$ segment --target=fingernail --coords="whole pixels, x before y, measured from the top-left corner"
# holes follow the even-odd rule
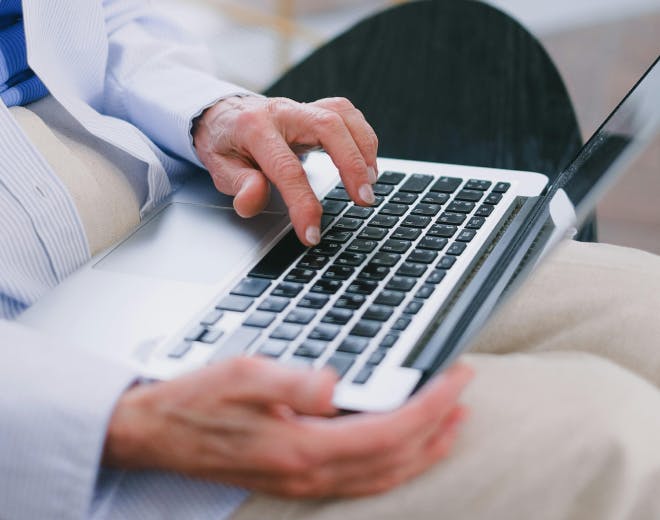
[[[305,237],[308,243],[313,245],[317,245],[320,241],[320,231],[319,227],[313,226],[309,226],[306,231]]]
[[[366,204],[373,205],[375,202],[375,195],[373,189],[371,185],[366,184],[359,187],[359,193],[360,197]]]
[[[367,169],[369,183],[373,185],[377,182],[377,178],[378,176],[376,171],[374,167],[370,166]]]

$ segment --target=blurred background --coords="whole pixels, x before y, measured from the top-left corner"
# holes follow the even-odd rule
[[[592,134],[607,115],[660,53],[660,0],[490,0],[492,4],[514,16],[543,41],[563,76],[573,100],[585,138]],[[218,74],[223,78],[256,91],[264,89],[284,71],[321,44],[370,14],[406,0],[153,0],[158,8],[190,29],[210,46],[216,59]],[[598,207],[600,241],[636,247],[660,254],[660,138],[651,149],[637,161],[624,180]]]

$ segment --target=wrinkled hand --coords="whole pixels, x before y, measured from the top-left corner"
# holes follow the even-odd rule
[[[367,495],[386,491],[423,472],[448,453],[456,437],[458,424],[465,418],[466,411],[458,402],[459,395],[472,376],[471,368],[456,365],[427,386],[403,407],[391,413],[338,416],[331,403],[336,376],[330,371],[317,372],[288,368],[263,359],[239,358],[206,368],[176,380],[131,388],[120,400],[110,421],[104,456],[105,465],[127,469],[160,469],[239,486],[281,496],[314,498]]]
[[[320,147],[328,153],[337,167],[348,193],[360,205],[371,205],[375,201],[372,186],[377,180],[376,160],[378,143],[376,135],[363,116],[348,100],[341,98],[324,99],[308,104],[301,104],[285,98],[263,98],[249,96],[228,98],[209,109],[196,121],[193,131],[194,143],[199,158],[209,171],[218,190],[226,194],[235,196],[234,207],[242,217],[252,217],[261,212],[268,203],[271,182],[279,189],[288,208],[291,220],[300,240],[308,246],[317,244],[320,239],[320,219],[323,210],[308,182],[298,155]]]

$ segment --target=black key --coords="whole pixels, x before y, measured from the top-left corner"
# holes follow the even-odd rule
[[[289,344],[288,342],[277,340],[268,340],[258,349],[258,353],[269,357],[278,358],[286,351]]]
[[[396,320],[396,321],[392,327],[393,330],[398,331],[404,331],[407,329],[411,322],[411,318],[407,316],[403,316]]]
[[[390,200],[391,203],[410,205],[414,203],[418,199],[418,195],[411,193],[406,193],[398,192],[392,196]]]
[[[298,302],[298,307],[314,309],[320,309],[324,307],[327,303],[329,301],[329,297],[321,294],[308,293]]]
[[[334,280],[322,278],[315,282],[310,291],[314,293],[327,294],[334,294],[343,286],[342,281],[338,280]]]
[[[456,258],[452,256],[445,256],[438,262],[437,267],[446,270],[450,269],[455,263],[456,262]]]
[[[379,175],[378,179],[378,183],[381,184],[397,185],[405,178],[405,174],[397,172],[387,171]]]
[[[429,175],[413,174],[405,181],[403,185],[399,190],[403,192],[418,193],[422,193],[428,186],[432,181],[433,177]]]
[[[351,239],[353,235],[351,232],[335,231],[332,230],[324,236],[324,240],[332,242],[340,243],[344,243]]]
[[[415,249],[407,258],[407,262],[419,263],[424,264],[431,264],[437,257],[438,253],[435,251],[419,249]]]
[[[337,216],[349,205],[345,202],[333,200],[325,200],[322,202],[323,210],[323,214],[331,216]]]
[[[493,191],[495,193],[505,193],[510,189],[511,185],[510,183],[504,182],[499,182],[494,186]]]
[[[211,310],[200,322],[202,326],[213,326],[223,317],[224,313],[219,310]]]
[[[364,366],[358,373],[355,377],[352,382],[359,385],[366,384],[370,378],[373,374],[374,369],[370,366]]]
[[[359,281],[369,280],[380,281],[387,277],[390,273],[390,269],[384,266],[370,263],[362,270],[358,276]]]
[[[353,206],[346,212],[345,217],[363,219],[363,220],[368,218],[376,211],[372,208],[356,206]]]
[[[454,225],[444,224],[434,224],[428,231],[428,235],[438,237],[447,238],[451,238],[457,233],[458,227]]]
[[[315,270],[309,269],[299,269],[297,268],[290,271],[285,278],[285,281],[289,282],[302,283],[307,283],[315,277],[317,273]]]
[[[483,197],[484,193],[481,191],[466,189],[460,191],[456,196],[456,200],[471,202],[479,202]]]
[[[179,359],[186,355],[192,348],[192,342],[188,341],[182,341],[173,348],[168,354],[168,358]]]
[[[399,276],[408,277],[421,277],[426,271],[428,265],[415,263],[405,262],[398,270],[396,274]]]
[[[348,293],[341,296],[335,303],[335,307],[344,309],[357,310],[366,302],[366,297],[361,294],[350,294]]]
[[[302,269],[320,270],[328,263],[329,259],[325,256],[316,255],[308,254],[302,258],[300,262],[297,264],[297,268]]]
[[[392,347],[397,342],[399,338],[399,334],[388,333],[390,334],[385,335],[380,344],[380,348],[388,349]]]
[[[327,361],[326,365],[334,369],[338,374],[340,378],[344,376],[349,370],[355,361],[355,357],[352,355],[344,353],[335,353]]]
[[[258,306],[258,310],[278,313],[282,311],[289,305],[290,301],[288,298],[278,297],[268,297]]]
[[[435,290],[436,286],[431,284],[424,284],[417,292],[415,296],[416,298],[425,299],[429,298]]]
[[[387,229],[376,227],[368,226],[362,230],[362,231],[358,236],[358,238],[368,240],[382,240],[388,233]]]
[[[344,217],[339,219],[333,227],[332,231],[355,231],[362,226],[362,220],[358,219]]]
[[[426,216],[413,215],[409,215],[402,223],[403,226],[409,227],[420,228],[424,228],[428,226],[431,222],[431,218]]]
[[[369,223],[370,226],[379,227],[389,229],[395,226],[400,220],[395,217],[386,215],[382,215],[378,214]]]
[[[352,276],[355,271],[353,267],[337,265],[333,265],[329,267],[323,275],[323,278],[329,280],[338,280],[342,281],[346,280]]]
[[[326,342],[311,340],[307,339],[298,348],[295,352],[295,356],[299,356],[313,358],[317,358],[321,356],[324,352],[327,347],[328,346]]]
[[[223,310],[239,312],[243,312],[247,310],[252,304],[254,300],[250,298],[239,296],[229,295],[224,298],[216,305],[216,309]]]
[[[447,273],[446,270],[442,269],[436,269],[430,274],[426,280],[427,283],[436,284],[440,283],[445,277]]]
[[[394,267],[399,261],[402,255],[394,254],[395,253],[378,252],[372,259],[369,265],[378,265],[388,267]]]
[[[316,314],[313,310],[308,310],[300,308],[296,308],[290,311],[284,320],[284,322],[302,325],[307,325],[315,318]]]
[[[476,234],[476,231],[471,229],[466,229],[462,231],[461,232],[457,237],[457,241],[466,243],[471,242],[474,238]]]
[[[280,240],[274,248],[269,251],[266,255],[252,270],[249,274],[252,276],[269,279],[278,279],[307,248],[298,239],[294,230],[291,230]]]
[[[412,245],[412,242],[403,240],[388,239],[379,250],[383,252],[401,254],[407,252]]]
[[[378,365],[383,361],[387,354],[387,350],[381,349],[380,348],[372,353],[367,361],[367,364],[374,366]]]
[[[302,331],[302,327],[296,325],[286,324],[281,324],[270,334],[270,338],[275,339],[290,341],[295,340]]]
[[[475,207],[475,203],[471,202],[457,201],[453,201],[447,209],[450,212],[469,214],[473,211]]]
[[[440,251],[445,248],[449,240],[446,238],[441,238],[432,236],[428,236],[423,238],[421,242],[417,246],[422,249],[427,249],[436,251]]]
[[[375,321],[385,322],[389,320],[393,313],[393,309],[391,307],[380,305],[371,305],[365,312],[362,317],[363,319]]]
[[[341,330],[341,327],[334,325],[325,324],[317,326],[309,333],[308,338],[314,340],[324,341],[329,342],[335,339]]]
[[[476,216],[487,217],[491,215],[494,210],[494,206],[485,204],[478,208],[478,209],[475,214]]]
[[[414,315],[418,313],[421,309],[423,306],[424,302],[420,300],[414,300],[410,302],[409,302],[404,311],[403,310],[404,314]]]
[[[420,235],[422,231],[417,228],[405,227],[401,226],[394,231],[392,235],[392,239],[413,241],[417,239]]]
[[[300,293],[304,286],[302,284],[290,282],[281,282],[271,293],[272,296],[278,296],[290,298],[294,298]]]
[[[388,203],[383,206],[379,213],[382,215],[401,216],[405,214],[409,209],[407,205],[402,204],[398,204]]]
[[[342,246],[341,244],[333,242],[329,242],[323,239],[320,244],[310,250],[310,254],[327,256],[331,257],[341,250]]]
[[[383,203],[385,199],[383,196],[377,196],[375,197],[375,201],[372,205],[372,207],[378,207],[383,204]]]
[[[462,184],[462,179],[458,178],[446,177],[442,176],[433,185],[429,191],[435,192],[439,192],[451,194]]]
[[[331,192],[327,194],[325,198],[328,199],[342,201],[346,202],[350,201],[350,197],[344,188],[334,188]]]
[[[471,220],[467,223],[466,227],[470,229],[477,229],[475,230],[481,229],[485,223],[485,218],[483,217],[474,217],[470,219]]]
[[[345,185],[344,185],[343,181],[340,181],[335,187],[335,188],[340,189],[345,189]]]
[[[433,192],[429,192],[422,200],[423,203],[433,204],[442,206],[448,202],[450,198],[450,195],[446,193]]]
[[[492,183],[484,180],[470,179],[466,185],[466,189],[474,190],[485,191],[489,189]]]
[[[336,308],[332,308],[324,317],[321,322],[325,323],[339,325],[344,325],[350,321],[353,316],[353,312],[348,309]]]
[[[381,329],[382,323],[363,320],[361,320],[354,326],[350,334],[356,336],[371,338],[375,337]]]
[[[415,205],[412,211],[412,215],[430,216],[434,216],[438,214],[441,209],[441,205],[422,203]]]
[[[406,294],[400,291],[384,290],[379,294],[374,303],[378,305],[383,305],[391,307],[395,307],[399,305],[405,298]]]
[[[360,266],[366,259],[367,255],[362,253],[345,252],[340,255],[335,261],[335,265],[341,265],[355,267]]]
[[[394,186],[385,184],[377,183],[373,186],[373,188],[375,195],[382,196],[386,196],[390,194],[394,189]]]
[[[466,217],[464,214],[456,213],[443,213],[438,219],[438,223],[442,224],[457,225],[461,225],[465,221]]]
[[[334,217],[325,215],[322,215],[321,220],[321,231],[325,231],[332,223],[334,221]]]
[[[497,205],[502,199],[502,194],[496,193],[491,193],[491,194],[487,196],[484,202],[487,204],[493,205]]]
[[[466,247],[467,247],[465,243],[453,243],[447,251],[447,254],[450,255],[455,256],[459,256],[465,251]]]
[[[244,321],[243,325],[248,326],[262,328],[266,328],[272,324],[276,317],[274,313],[270,312],[256,311],[246,320]]]
[[[206,344],[210,344],[210,345],[214,344],[224,335],[224,331],[217,329],[207,330],[200,338],[199,341]]]
[[[337,350],[343,352],[354,354],[360,354],[366,349],[369,344],[369,340],[363,337],[347,336],[340,345]]]
[[[403,276],[394,276],[388,283],[385,288],[389,290],[403,291],[405,292],[411,290],[416,284],[418,280],[416,278],[412,278]]]
[[[258,297],[262,295],[271,284],[270,280],[248,277],[241,281],[230,293],[234,295],[252,297]]]
[[[378,286],[378,282],[371,280],[357,279],[348,287],[347,292],[356,294],[369,295],[373,293]]]
[[[347,248],[349,252],[362,253],[370,253],[378,246],[378,242],[371,240],[356,239]]]

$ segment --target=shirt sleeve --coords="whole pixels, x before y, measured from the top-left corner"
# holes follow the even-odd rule
[[[142,0],[105,0],[104,5],[109,43],[109,55],[106,84],[106,110],[109,114],[129,121],[140,129],[163,150],[201,166],[193,146],[191,132],[193,120],[207,108],[221,100],[231,96],[257,95],[247,90],[217,78],[214,73],[213,61],[207,47],[198,42],[173,22],[157,14],[149,2]]]
[[[33,331],[11,322],[0,320],[0,465],[0,501],[2,518],[21,519],[80,519],[88,516],[109,419],[119,396],[137,377],[128,366],[104,358],[86,350],[60,344]]]

